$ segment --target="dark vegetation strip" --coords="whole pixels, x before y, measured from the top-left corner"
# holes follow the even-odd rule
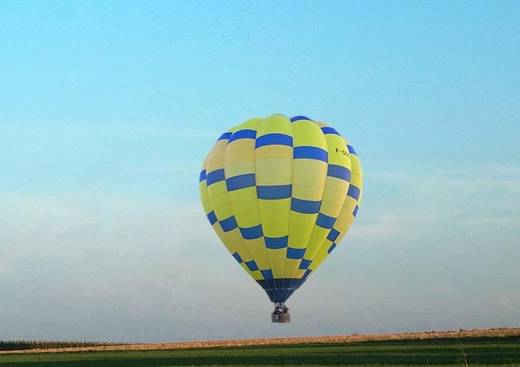
[[[0,351],[24,350],[41,349],[59,348],[80,347],[105,346],[103,345],[119,345],[114,343],[91,342],[85,341],[43,341],[21,340],[14,340],[12,341],[0,341]]]

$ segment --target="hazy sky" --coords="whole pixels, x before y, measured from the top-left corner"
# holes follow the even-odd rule
[[[125,341],[156,341],[217,338],[358,333],[480,327],[520,326],[520,7],[519,1],[400,2],[246,1],[145,1],[1,1],[0,12],[0,208],[0,338],[85,339]],[[275,113],[302,114],[328,122],[351,140],[365,168],[365,196],[357,220],[341,246],[289,301],[293,322],[289,325],[271,325],[269,299],[227,253],[210,227],[198,202],[198,174],[203,158],[221,132],[247,118]]]

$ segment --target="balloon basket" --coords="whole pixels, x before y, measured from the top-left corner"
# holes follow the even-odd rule
[[[275,303],[275,308],[272,314],[271,313],[273,323],[290,323],[290,316],[289,309],[283,304],[285,303]]]

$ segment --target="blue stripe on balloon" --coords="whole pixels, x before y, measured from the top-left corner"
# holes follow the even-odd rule
[[[281,237],[264,237],[265,244],[268,249],[279,249],[287,247],[288,237],[289,236],[285,236]]]
[[[227,140],[232,136],[232,132],[227,132],[223,134],[218,138],[218,141],[223,140]]]
[[[308,277],[312,271],[311,269],[307,269],[304,274],[302,278],[304,279]]]
[[[238,190],[244,188],[251,187],[256,185],[255,175],[256,174],[253,173],[249,174],[245,174],[231,177],[226,179],[226,182],[227,190],[230,191]]]
[[[319,213],[316,223],[319,226],[323,228],[329,229],[332,228],[336,220],[336,218],[328,216],[322,213]]]
[[[311,119],[306,116],[300,115],[299,116],[295,116],[290,119],[291,122],[297,122],[295,121],[305,120],[312,121]]]
[[[321,205],[321,201],[315,201],[305,200],[294,198],[292,198],[291,205],[291,210],[301,213],[310,214],[317,213],[319,210]]]
[[[262,226],[260,225],[255,225],[257,226],[241,228],[240,229],[241,234],[244,239],[255,239],[259,238],[263,236]]]
[[[356,217],[359,209],[359,207],[360,206],[356,205],[352,213],[353,216]]]
[[[357,155],[357,154],[355,150],[351,145],[347,145],[347,148],[350,154]]]
[[[256,139],[255,148],[259,148],[264,146],[273,145],[279,145],[292,146],[293,142],[293,138],[290,136],[285,134],[275,133],[270,133],[272,134],[267,134],[259,137]]]
[[[200,172],[199,181],[200,182],[204,181],[206,178],[206,171],[205,169]]]
[[[229,138],[229,143],[230,143],[236,140],[243,139],[254,139],[256,138],[257,130],[245,129],[243,130],[239,130],[233,133],[230,139]]]
[[[271,270],[261,270],[261,273],[265,280],[266,279],[273,279],[273,275]]]
[[[228,232],[234,230],[236,227],[237,229],[237,224],[236,220],[234,216],[231,216],[221,221],[220,222],[221,227],[224,232]]]
[[[336,248],[336,243],[332,243],[332,244],[327,251],[329,254]]]
[[[207,214],[207,218],[212,226],[214,224],[217,222],[217,218],[214,212],[215,211],[212,211]]]
[[[313,159],[322,161],[327,162],[328,156],[327,151],[317,147],[307,146],[300,146],[294,148],[293,153],[293,159]]]
[[[225,178],[225,174],[224,169],[218,169],[211,172],[207,173],[206,177],[207,185],[209,186],[217,182],[223,181]]]
[[[328,170],[327,175],[331,177],[334,177],[348,181],[350,180],[351,176],[351,172],[348,168],[337,165],[329,164],[328,166]]]
[[[257,186],[257,195],[259,199],[272,200],[283,199],[291,197],[292,191],[292,185],[279,185],[261,186]]]
[[[302,259],[299,266],[299,269],[307,269],[310,265],[312,262],[312,260]]]
[[[245,262],[245,264],[248,268],[250,271],[254,271],[259,270],[257,265],[255,261],[254,260],[250,260],[252,261]]]
[[[287,249],[287,253],[286,257],[290,259],[299,259],[303,258],[305,251],[305,249],[300,249],[288,247]]]
[[[356,200],[358,200],[360,196],[360,189],[357,187],[351,184],[349,187],[347,194],[347,196],[348,196]]]
[[[332,228],[329,233],[327,237],[327,239],[334,242],[338,237],[340,233],[336,229]]]
[[[239,252],[236,252],[231,255],[236,259],[238,263],[242,263],[243,261],[239,254],[237,253]]]
[[[324,135],[325,134],[329,134],[340,135],[334,128],[330,127],[322,127],[321,129]]]

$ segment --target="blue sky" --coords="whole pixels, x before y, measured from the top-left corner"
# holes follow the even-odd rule
[[[520,11],[519,2],[340,2],[299,1],[271,2],[125,2],[7,1],[0,4],[0,201],[5,210],[0,215],[0,290],[2,294],[0,338],[58,338],[149,341],[207,338],[352,333],[519,325],[520,195]],[[197,180],[202,160],[220,132],[248,118],[281,112],[290,115],[302,114],[331,123],[351,141],[360,155],[366,174],[365,199],[357,221],[341,247],[290,301],[294,322],[282,328],[267,321],[271,306],[265,296],[218,243],[199,206]],[[241,310],[236,318],[226,310]]]

